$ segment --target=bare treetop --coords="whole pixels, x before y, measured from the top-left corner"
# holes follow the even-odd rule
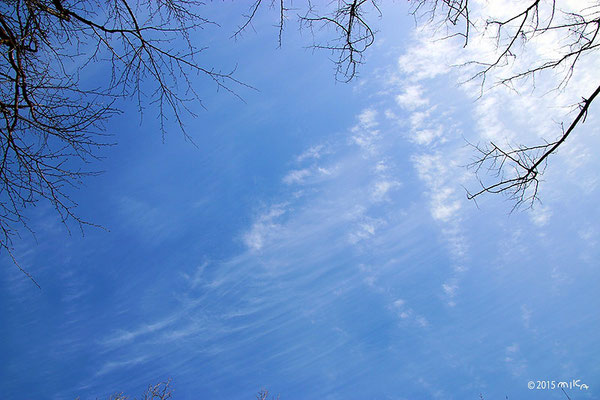
[[[113,104],[120,97],[135,97],[141,112],[146,98],[158,107],[160,124],[164,136],[167,118],[172,118],[183,129],[182,113],[193,113],[187,105],[190,101],[201,101],[200,96],[190,79],[192,75],[205,75],[219,88],[233,93],[232,86],[243,85],[230,74],[199,65],[197,57],[202,50],[192,43],[191,32],[211,22],[196,13],[203,3],[193,0],[54,0],[50,2],[35,0],[11,0],[0,3],[0,110],[2,118],[0,125],[0,247],[10,252],[10,243],[19,226],[28,228],[22,210],[44,198],[50,202],[65,223],[71,220],[82,226],[88,223],[73,213],[76,203],[68,196],[68,188],[79,185],[83,177],[94,174],[85,166],[97,156],[97,149],[108,144],[103,132],[103,122],[118,111]],[[93,79],[99,87],[89,87],[90,79],[80,79],[93,66],[101,79]]]
[[[279,21],[277,26],[279,31],[278,40],[281,47],[284,27],[289,17],[294,17],[298,22],[301,28],[311,32],[314,40],[310,48],[317,50],[324,50],[332,55],[332,60],[335,66],[335,76],[337,80],[348,83],[356,77],[359,67],[368,48],[374,44],[376,32],[370,19],[374,15],[381,17],[381,13],[377,0],[356,0],[350,1],[340,0],[328,2],[325,6],[307,0],[295,8],[290,0],[269,1],[255,0],[244,17],[244,21],[236,31],[232,37],[236,37],[251,26],[260,8],[266,4],[278,10]],[[326,38],[323,42],[316,39],[323,32]]]
[[[589,1],[576,10],[567,9],[564,0],[533,0],[514,3],[508,17],[482,16],[473,12],[475,7],[467,0],[409,0],[411,11],[417,21],[437,25],[448,33],[445,38],[462,37],[465,48],[473,37],[491,36],[497,50],[493,58],[471,60],[466,64],[476,68],[470,80],[479,81],[482,95],[485,87],[506,86],[518,94],[518,83],[526,81],[533,84],[545,70],[563,74],[555,90],[562,90],[567,86],[581,59],[594,54],[600,46],[600,1]],[[560,124],[557,132],[547,132],[548,140],[538,144],[516,144],[505,148],[496,143],[473,144],[477,156],[470,166],[479,175],[480,189],[467,191],[467,197],[474,200],[485,193],[499,193],[507,195],[517,209],[522,205],[533,206],[538,199],[539,185],[550,155],[556,152],[569,136],[585,120],[591,104],[596,98],[600,89],[600,82],[594,82],[589,93],[581,93],[582,101],[574,107],[576,114],[571,122]],[[332,1],[325,6],[306,1],[303,8],[293,9],[289,1],[282,0],[268,3],[280,11],[280,35],[289,13],[294,10],[301,26],[313,32],[313,37],[323,41],[315,41],[311,48],[332,52],[336,79],[347,82],[355,78],[368,49],[375,41],[376,31],[373,16],[382,16],[377,0]],[[528,52],[528,43],[549,33],[561,38],[554,49],[554,54],[548,58],[539,58],[525,64],[523,69],[514,71],[510,68],[516,60],[526,56],[535,57],[535,51]],[[250,25],[263,1],[255,0],[236,36]],[[488,82],[490,76],[506,70],[511,72],[497,80]],[[483,27],[479,22],[484,17]]]
[[[202,105],[201,96],[191,79],[197,75],[206,77],[216,88],[236,95],[236,90],[245,85],[233,77],[231,70],[224,72],[202,64],[199,59],[204,48],[197,45],[193,32],[214,23],[200,15],[204,2],[197,0],[9,0],[0,3],[0,158],[0,248],[11,254],[11,240],[27,223],[23,210],[43,199],[49,201],[65,224],[72,220],[80,227],[89,224],[74,213],[76,204],[69,196],[69,188],[78,186],[84,177],[95,174],[89,165],[98,156],[97,149],[110,144],[103,131],[105,119],[119,112],[116,101],[122,97],[135,99],[141,113],[148,102],[157,108],[162,135],[171,119],[185,132],[183,114],[194,115],[190,101]],[[469,64],[477,68],[471,79],[480,80],[482,89],[493,73],[511,65],[527,51],[527,43],[544,35],[554,34],[562,38],[552,57],[536,59],[521,70],[512,72],[487,86],[503,85],[515,90],[518,81],[534,82],[543,71],[559,71],[563,74],[557,90],[565,89],[583,58],[595,55],[600,45],[600,1],[591,1],[577,10],[564,10],[560,0],[532,0],[520,2],[508,18],[488,16],[482,27],[475,23],[472,5],[466,0],[408,0],[416,19],[440,24],[448,30],[448,37],[460,36],[467,47],[474,36],[492,33],[498,51],[492,59],[472,60]],[[329,52],[334,64],[336,79],[347,83],[355,78],[367,52],[376,41],[374,21],[382,15],[377,0],[339,0],[323,3],[255,0],[241,12],[242,22],[232,36],[237,37],[252,25],[259,10],[269,8],[277,11],[279,45],[289,18],[295,16],[300,27],[313,33],[312,49]],[[585,119],[600,90],[600,82],[591,82],[589,93],[583,93],[574,118],[555,132],[549,132],[544,143],[502,146],[497,143],[474,144],[477,157],[471,166],[479,175],[481,187],[466,194],[472,200],[485,193],[505,193],[518,205],[533,205],[538,198],[540,179],[550,158]],[[92,67],[96,74],[107,78],[89,79]]]
[[[445,25],[451,32],[447,37],[462,36],[467,47],[472,36],[490,34],[496,45],[497,53],[489,60],[472,60],[466,64],[476,68],[470,80],[479,80],[482,95],[486,85],[492,88],[499,86],[506,86],[518,95],[520,83],[528,83],[535,86],[544,71],[552,71],[561,77],[554,90],[565,90],[582,58],[595,55],[600,46],[600,1],[592,1],[576,10],[566,9],[565,3],[558,0],[532,0],[519,3],[509,17],[503,18],[489,15],[478,31],[468,0],[417,0],[413,8],[413,14],[428,21]],[[558,132],[548,132],[546,137],[553,138],[534,145],[520,144],[501,146],[497,143],[473,144],[477,156],[469,166],[479,175],[480,189],[466,192],[469,199],[474,199],[486,193],[499,193],[507,195],[514,203],[515,208],[525,205],[531,208],[539,198],[539,186],[549,158],[585,120],[591,104],[600,92],[600,81],[591,82],[589,93],[581,93],[581,101],[574,106],[575,115],[570,122],[559,124]],[[529,50],[528,43],[550,34],[560,38],[550,55],[543,58]],[[529,55],[527,62],[520,70],[514,68],[516,60]],[[488,83],[492,72],[500,78]],[[504,70],[509,72],[502,77]]]

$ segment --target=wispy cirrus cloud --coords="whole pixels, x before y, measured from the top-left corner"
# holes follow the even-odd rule
[[[368,107],[356,117],[356,124],[348,129],[348,134],[333,145],[315,145],[295,158],[281,182],[288,188],[286,194],[261,207],[240,235],[244,249],[240,254],[225,260],[207,260],[197,264],[193,269],[181,275],[180,287],[175,296],[181,308],[170,314],[157,314],[151,321],[123,326],[98,342],[107,357],[100,370],[104,376],[140,364],[150,364],[163,355],[165,348],[176,348],[181,344],[197,349],[177,356],[189,362],[196,358],[206,360],[230,360],[228,365],[211,373],[206,379],[226,373],[248,361],[239,352],[246,346],[264,346],[264,362],[279,362],[284,358],[293,357],[298,365],[316,362],[327,352],[309,353],[302,346],[315,346],[305,341],[315,329],[331,329],[331,340],[340,346],[326,349],[340,356],[350,347],[361,353],[361,339],[357,336],[357,322],[328,320],[339,312],[356,314],[357,321],[368,317],[368,309],[352,304],[361,297],[386,314],[390,304],[395,304],[393,318],[406,330],[423,329],[432,326],[426,312],[421,306],[399,307],[398,296],[388,292],[396,269],[405,267],[398,258],[404,253],[418,251],[414,235],[419,216],[409,211],[412,206],[402,195],[406,189],[394,157],[393,137],[377,134],[382,114]],[[413,295],[406,293],[401,298],[409,305]],[[366,259],[372,264],[369,268],[360,267]],[[285,344],[291,341],[298,344],[291,347]],[[319,173],[322,179],[310,179]],[[348,370],[357,367],[348,363]]]

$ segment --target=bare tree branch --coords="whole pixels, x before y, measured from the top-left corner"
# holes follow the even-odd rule
[[[578,105],[579,111],[576,117],[558,139],[552,142],[534,146],[521,146],[514,148],[505,149],[491,142],[487,147],[473,146],[480,154],[477,160],[469,165],[477,174],[482,168],[490,172],[498,179],[492,183],[484,183],[480,179],[481,189],[473,193],[467,192],[468,199],[474,199],[484,193],[505,193],[514,201],[516,207],[526,203],[533,205],[538,196],[540,178],[546,167],[548,157],[559,148],[578,125],[584,122],[590,105],[600,92],[600,86],[598,86],[589,98],[585,99]]]
[[[324,43],[316,43],[311,46],[315,49],[330,51],[336,58],[334,58],[336,79],[345,82],[349,82],[356,77],[359,65],[363,63],[363,56],[365,52],[375,41],[375,33],[366,18],[367,13],[374,10],[381,15],[377,2],[373,0],[355,0],[353,1],[338,1],[333,12],[323,15],[319,13],[316,9],[311,7],[300,19],[303,26],[314,32],[317,29],[330,29],[336,33],[334,38]]]
[[[472,61],[466,64],[474,65],[481,68],[469,80],[480,79],[482,92],[488,76],[494,71],[500,70],[525,52],[523,46],[533,39],[550,32],[557,33],[564,39],[564,44],[556,49],[558,54],[555,58],[544,60],[527,65],[525,70],[517,71],[492,83],[492,87],[503,85],[512,88],[515,82],[528,79],[534,80],[537,75],[547,70],[556,70],[560,67],[564,67],[563,78],[555,89],[562,90],[567,86],[579,61],[600,48],[600,2],[578,12],[565,12],[559,9],[559,0],[531,0],[524,3],[523,8],[504,20],[489,18],[485,24],[486,29],[496,29],[495,37],[498,54],[490,61]],[[532,206],[538,198],[540,179],[544,172],[550,155],[558,151],[572,132],[584,121],[591,104],[597,97],[600,86],[578,104],[579,112],[566,130],[562,124],[559,139],[535,145],[512,145],[500,146],[492,142],[487,145],[472,145],[478,154],[476,160],[469,165],[478,175],[481,188],[473,192],[467,191],[467,197],[472,200],[485,193],[503,193],[515,202],[515,208],[525,204]],[[458,34],[465,37],[465,46],[468,45],[471,24],[468,0],[419,0],[414,3],[413,10],[414,15],[433,21],[438,17],[445,23],[450,22],[453,26],[463,19],[466,28]],[[491,182],[480,175],[482,171],[492,178]],[[564,18],[556,18],[559,13]]]
[[[66,227],[71,221],[80,227],[93,224],[80,218],[75,212],[77,204],[69,195],[71,189],[80,185],[83,178],[98,173],[88,168],[97,157],[97,150],[110,144],[104,131],[104,121],[119,112],[114,103],[120,98],[136,98],[140,112],[147,97],[157,108],[163,137],[168,119],[174,119],[188,139],[181,114],[194,114],[188,103],[202,101],[190,79],[191,75],[203,75],[211,80],[216,87],[237,95],[233,88],[247,86],[232,76],[232,71],[224,72],[201,66],[196,59],[203,49],[193,46],[190,37],[191,32],[211,22],[195,13],[203,3],[195,0],[54,0],[50,2],[38,0],[13,0],[0,2],[0,247],[12,257],[12,239],[18,232],[19,227],[29,229],[23,211],[43,199],[51,203]],[[87,87],[78,77],[92,62],[109,71],[109,80],[103,89]],[[17,264],[31,280],[32,276]]]
[[[367,17],[369,13],[376,12],[379,16],[381,13],[376,0],[359,0],[349,1],[339,0],[330,2],[325,10],[308,0],[305,7],[297,16],[302,28],[307,29],[313,33],[313,38],[316,38],[316,31],[324,31],[333,32],[334,36],[323,42],[314,42],[310,47],[317,50],[326,50],[334,56],[335,72],[336,79],[345,82],[349,82],[356,76],[359,66],[362,62],[364,53],[374,42],[376,33],[371,27]],[[281,47],[284,27],[288,12],[292,9],[285,0],[272,0],[270,4],[271,9],[277,7],[279,11],[278,34],[278,42]],[[257,14],[259,9],[263,4],[263,0],[255,0],[249,10],[244,16],[244,21],[233,34],[231,38],[236,38],[244,31],[250,27]]]

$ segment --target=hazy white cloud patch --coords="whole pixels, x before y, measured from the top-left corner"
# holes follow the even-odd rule
[[[334,174],[336,169],[335,167],[325,168],[321,167],[317,167],[317,171],[320,175],[324,176],[328,176]]]
[[[440,153],[434,154],[422,154],[413,156],[413,161],[418,175],[426,185],[430,201],[430,208],[432,217],[438,221],[447,222],[456,217],[462,206],[462,198],[458,194],[455,188],[457,183],[456,177],[452,173],[452,166],[450,162],[444,159]]]
[[[430,106],[431,101],[423,96],[421,86],[412,84],[410,78],[405,83],[406,87],[402,93],[396,97],[396,103],[408,113],[409,131],[407,139],[424,150],[418,150],[411,158],[414,167],[420,180],[424,183],[425,189],[424,195],[428,200],[431,217],[440,224],[440,231],[454,262],[461,265],[460,269],[455,267],[448,280],[442,284],[441,297],[445,299],[447,305],[453,308],[456,304],[456,299],[460,285],[460,279],[464,273],[462,264],[466,255],[467,247],[465,236],[462,231],[461,213],[463,206],[464,198],[457,190],[464,180],[465,174],[464,168],[458,165],[460,150],[447,145],[449,139],[457,137],[456,128],[452,122],[452,115],[437,105]],[[437,71],[432,71],[430,75],[438,75]],[[413,80],[417,81],[425,77],[417,77]],[[439,150],[432,151],[436,146]]]
[[[428,145],[438,138],[442,137],[443,133],[443,129],[440,125],[433,129],[425,129],[415,130],[411,137],[414,142],[420,145]]]
[[[444,42],[423,39],[424,37],[431,38],[431,33],[426,29],[421,29],[415,35],[415,39],[419,41],[419,45],[410,47],[406,53],[399,58],[398,64],[402,73],[406,74],[409,81],[416,82],[427,79],[431,79],[448,72],[450,68],[451,61],[455,55],[453,49]]]
[[[456,280],[451,280],[447,282],[442,284],[442,287],[444,291],[448,297],[453,297],[457,294],[458,286],[455,281]]]
[[[401,186],[401,182],[394,180],[379,180],[374,183],[371,195],[374,201],[378,202],[380,201],[389,200],[388,193],[392,190]]]
[[[306,160],[309,159],[318,159],[322,157],[324,155],[329,153],[329,151],[324,144],[320,144],[311,147],[305,151],[296,158],[297,162],[301,162]]]
[[[106,363],[97,371],[96,375],[97,377],[105,375],[118,370],[122,371],[122,370],[126,368],[130,368],[141,364],[147,361],[150,358],[146,356],[141,356],[136,358],[119,361],[111,361]]]
[[[359,221],[355,223],[352,229],[348,235],[348,239],[351,244],[355,244],[361,241],[366,240],[374,236],[379,227],[380,227],[386,223],[382,220],[366,216],[362,216]]]
[[[202,285],[204,282],[203,274],[209,265],[209,261],[205,261],[198,265],[195,269],[193,273],[182,273],[182,277],[187,281],[188,281],[191,287],[194,288]]]
[[[417,108],[425,106],[429,104],[429,99],[423,96],[423,88],[419,85],[410,85],[405,87],[402,93],[396,96],[396,102],[402,107],[409,110],[413,110]]]
[[[265,213],[260,215],[249,230],[243,236],[243,243],[250,249],[256,251],[261,250],[267,241],[275,237],[281,226],[281,225],[276,222],[278,218],[285,214],[287,204],[275,204]]]
[[[360,126],[366,129],[371,129],[379,125],[376,119],[378,115],[378,112],[374,109],[365,109],[359,114],[358,118]]]
[[[379,173],[382,173],[388,170],[389,168],[389,167],[385,161],[381,160],[379,161],[378,161],[375,167],[375,171]]]
[[[519,377],[524,375],[527,369],[527,363],[521,354],[519,345],[517,343],[513,343],[513,344],[505,348],[505,354],[504,361],[512,375],[516,377]]]
[[[456,216],[461,208],[461,202],[456,199],[456,192],[454,188],[450,187],[440,187],[431,194],[431,211],[434,219],[446,222]]]
[[[308,167],[300,169],[295,169],[291,170],[283,177],[282,182],[288,185],[310,185],[319,183],[326,179],[335,177],[338,171],[338,166],[330,164],[323,166],[314,164]]]
[[[598,229],[592,225],[588,225],[580,229],[578,233],[579,237],[590,245],[592,246],[596,246],[598,242]]]
[[[363,149],[372,153],[376,148],[376,142],[378,141],[380,132],[377,128],[379,124],[377,118],[379,113],[375,109],[369,108],[361,112],[358,117],[359,123],[351,129],[352,136],[351,137],[351,141],[355,144],[359,145]]]
[[[301,169],[299,170],[293,170],[288,173],[283,179],[283,182],[289,185],[292,184],[298,183],[302,183],[306,177],[310,176],[312,172],[308,169]]]
[[[461,280],[467,271],[468,270],[462,263],[465,257],[462,253],[458,254],[452,247],[452,243],[456,241],[464,241],[464,237],[460,234],[447,234],[446,232],[445,237],[446,242],[450,243],[450,251],[454,264],[450,276],[442,283],[441,287],[442,289],[441,296],[445,301],[447,306],[451,307],[455,307],[457,304],[458,297],[460,293],[460,284]]]
[[[150,324],[145,324],[133,330],[119,330],[107,338],[101,341],[102,346],[111,347],[120,346],[124,344],[129,343],[138,338],[147,335],[157,332],[166,328],[176,321],[176,316],[171,316]]]
[[[552,213],[550,207],[546,206],[538,206],[530,210],[530,217],[532,221],[536,226],[541,227],[547,225],[550,220]]]
[[[568,272],[564,266],[554,266],[551,271],[550,276],[553,286],[556,290],[560,290],[564,286],[572,284],[574,280],[573,276]]]
[[[410,322],[416,325],[421,328],[427,327],[430,325],[427,319],[423,316],[415,312],[412,308],[408,307],[406,301],[403,299],[397,299],[391,304],[390,308],[398,317],[402,321],[406,322]]]

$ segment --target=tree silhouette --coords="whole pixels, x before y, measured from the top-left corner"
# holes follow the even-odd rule
[[[531,0],[522,2],[512,16],[502,20],[489,16],[485,23],[484,32],[492,30],[498,51],[496,57],[487,61],[473,61],[468,63],[477,66],[478,70],[471,79],[480,81],[482,88],[491,72],[510,65],[512,61],[527,51],[527,44],[543,35],[556,34],[562,39],[556,46],[553,57],[535,60],[524,69],[493,82],[492,86],[504,86],[514,89],[519,82],[534,82],[542,72],[551,70],[563,74],[556,90],[562,90],[568,85],[573,74],[582,59],[594,54],[600,47],[600,2],[596,1],[589,5],[582,5],[578,12],[564,11],[559,7],[562,2],[558,0]],[[466,193],[469,199],[474,199],[486,193],[499,193],[507,195],[514,203],[514,209],[524,205],[533,206],[538,199],[540,180],[546,168],[550,156],[558,150],[577,127],[585,121],[590,106],[600,92],[600,81],[594,83],[588,93],[582,93],[582,99],[575,107],[576,115],[572,120],[561,124],[558,133],[548,132],[548,136],[555,138],[533,145],[516,144],[504,147],[492,142],[485,144],[472,144],[476,154],[475,160],[469,165],[479,177],[480,188]],[[453,26],[462,25],[462,29],[453,33],[464,37],[464,47],[468,46],[470,37],[483,32],[474,32],[468,0],[419,0],[414,3],[413,14],[433,21],[441,12],[443,23]]]
[[[191,101],[201,102],[200,95],[191,84],[190,77],[198,74],[207,77],[216,87],[235,94],[233,89],[242,85],[232,74],[201,66],[195,59],[202,50],[192,43],[190,33],[211,22],[196,13],[203,3],[194,0],[54,0],[50,2],[38,0],[9,0],[0,3],[0,158],[0,245],[12,258],[11,241],[21,226],[29,229],[23,210],[43,199],[51,203],[63,223],[73,221],[80,227],[91,224],[74,213],[75,203],[69,195],[69,188],[78,186],[83,178],[96,173],[85,168],[96,157],[98,148],[109,144],[103,132],[103,121],[120,111],[113,105],[119,97],[135,98],[141,112],[146,96],[157,106],[161,129],[164,136],[166,119],[173,118],[185,132],[181,113],[193,114],[188,105]],[[79,78],[94,64],[110,77],[99,88],[89,87],[90,79]]]
[[[557,34],[564,40],[556,46],[555,57],[532,62],[526,69],[503,78],[492,84],[514,88],[519,81],[534,80],[541,73],[548,70],[558,71],[562,68],[563,77],[556,89],[561,90],[567,86],[580,60],[595,53],[600,48],[600,0],[587,5],[583,4],[578,12],[562,11],[559,0],[537,0],[523,1],[509,18],[502,20],[488,16],[483,30],[476,31],[469,0],[407,0],[417,21],[436,24],[450,32],[446,38],[461,36],[466,48],[472,36],[482,35],[491,30],[495,30],[494,38],[498,51],[495,58],[481,61],[475,60],[468,63],[479,67],[470,80],[480,80],[482,89],[491,73],[510,64],[511,60],[521,56],[528,42],[549,33]],[[573,120],[562,124],[559,132],[547,134],[554,139],[531,145],[517,144],[506,148],[493,143],[472,145],[477,158],[469,165],[479,177],[480,189],[467,192],[467,197],[473,200],[486,193],[500,193],[508,196],[517,208],[523,205],[533,206],[538,199],[538,188],[550,156],[558,150],[577,127],[585,121],[590,106],[600,91],[600,82],[596,82],[596,86],[587,93],[582,93],[582,101],[575,106],[577,113]],[[381,16],[381,11],[376,0],[338,0],[328,3],[327,7],[319,7],[308,0],[304,10],[297,13],[300,25],[311,30],[329,30],[329,41],[312,43],[313,49],[329,51],[332,55],[337,79],[346,82],[354,79],[369,47],[375,42],[376,31],[372,18]],[[290,0],[271,1],[269,6],[278,8],[280,19],[279,27],[281,40],[281,32],[292,8]],[[237,34],[249,26],[264,1],[256,0]]]
[[[190,102],[202,103],[200,94],[191,82],[192,75],[204,76],[218,88],[236,95],[236,90],[246,85],[235,78],[232,71],[225,72],[200,64],[197,59],[203,48],[193,42],[192,35],[196,30],[214,23],[200,15],[203,3],[197,0],[7,0],[0,3],[0,247],[11,256],[11,240],[23,228],[29,229],[23,211],[41,200],[49,201],[65,224],[71,221],[80,227],[92,224],[82,219],[74,212],[76,204],[69,195],[71,188],[79,185],[85,177],[95,174],[88,166],[97,156],[97,149],[110,144],[103,130],[105,120],[120,112],[115,101],[124,97],[136,100],[141,113],[146,100],[156,106],[163,136],[169,117],[177,122],[185,134],[183,114],[193,114]],[[500,20],[490,16],[485,25],[486,31],[494,30],[498,51],[496,59],[470,62],[479,69],[471,79],[480,79],[482,87],[492,72],[501,68],[520,55],[528,42],[547,33],[559,33],[564,39],[553,58],[536,61],[523,70],[492,84],[511,87],[520,81],[534,78],[544,71],[562,68],[564,76],[557,89],[565,88],[582,58],[595,54],[600,46],[600,1],[575,12],[562,12],[559,0],[531,0],[522,3],[511,18]],[[275,9],[278,14],[278,37],[280,46],[284,29],[294,17],[300,27],[313,33],[312,49],[331,53],[336,79],[345,82],[355,79],[366,54],[376,40],[375,20],[382,15],[377,0],[338,0],[324,3],[256,0],[242,13],[242,22],[232,36],[238,37],[249,28],[262,8]],[[600,85],[597,81],[579,104],[576,116],[556,133],[547,133],[553,139],[534,145],[517,144],[507,148],[494,143],[473,144],[477,157],[471,165],[480,178],[481,187],[468,193],[468,198],[474,199],[486,193],[504,193],[515,201],[515,207],[537,201],[540,179],[550,158],[585,120],[591,105],[600,91]],[[416,19],[440,24],[449,29],[449,37],[461,36],[468,47],[470,38],[483,33],[475,30],[469,0],[407,0]],[[87,70],[93,66],[108,75],[107,81],[91,87]]]

